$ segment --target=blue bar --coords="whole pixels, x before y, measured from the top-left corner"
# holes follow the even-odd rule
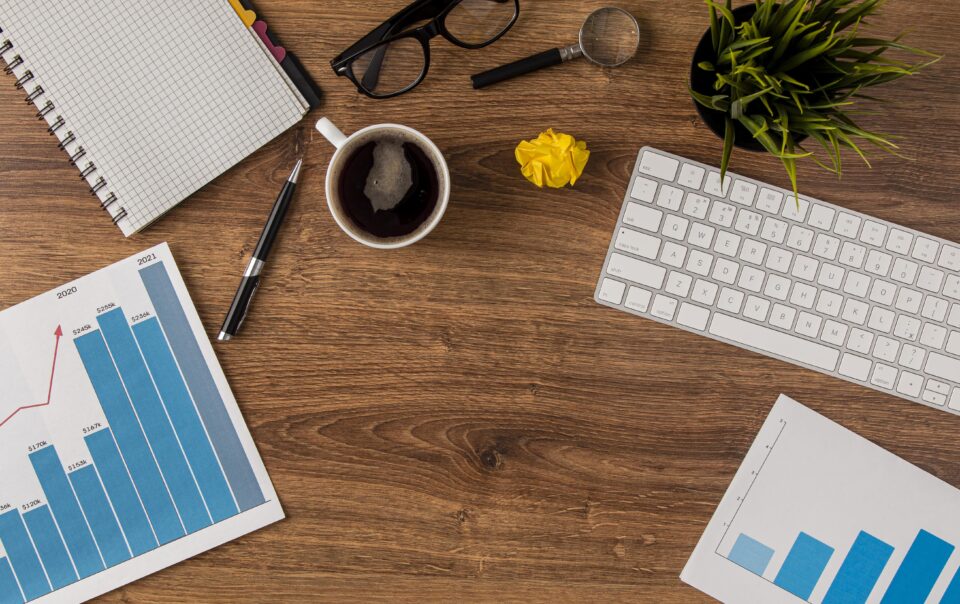
[[[865,532],[861,531],[848,553],[826,595],[822,604],[865,604],[894,551],[893,547]]]
[[[265,498],[207,364],[165,267],[161,261],[138,271],[169,341],[217,454],[241,510],[245,511],[264,503]]]
[[[952,545],[922,529],[916,538],[882,599],[880,604],[924,604],[954,549]]]
[[[151,447],[188,533],[193,533],[212,524],[199,490],[143,358],[122,310],[119,307],[99,316],[97,320]]]
[[[762,577],[774,553],[774,550],[744,534],[740,534],[728,557],[728,560],[757,575]]]
[[[0,537],[16,576],[19,580],[25,596],[28,601],[38,598],[50,592],[51,588],[19,512],[16,510],[0,515]]]
[[[105,493],[95,466],[89,465],[70,474],[69,477],[86,516],[88,522],[108,568],[130,559],[131,555],[119,525]]]
[[[940,602],[940,604],[960,604],[960,569],[954,576],[943,597]]]
[[[133,325],[133,330],[184,450],[214,521],[219,522],[238,513],[238,509],[220,466],[160,325],[155,317]]]
[[[10,564],[6,558],[0,558],[0,604],[23,604],[24,600]]]
[[[100,331],[95,330],[74,340],[77,349],[115,437],[124,461],[150,519],[159,543],[165,544],[183,536],[184,530],[162,476],[134,412]]]
[[[73,560],[80,578],[85,578],[104,569],[102,558],[92,536],[54,446],[51,445],[30,454],[29,457]]]
[[[51,514],[48,506],[44,505],[33,509],[23,514],[23,518],[26,524],[54,590],[62,588],[77,581],[78,577],[66,548]]]
[[[801,532],[797,538],[774,581],[776,585],[793,594],[805,600],[809,598],[834,552],[834,549],[805,533]]]
[[[96,466],[100,471],[103,482],[132,552],[137,556],[156,548],[158,543],[139,497],[116,445],[111,429],[107,428],[86,436],[85,441]]]

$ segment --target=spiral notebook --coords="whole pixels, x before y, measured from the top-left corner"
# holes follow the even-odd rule
[[[183,200],[302,119],[311,107],[255,32],[243,22],[228,0],[196,0],[174,4],[143,0],[5,0],[0,3],[0,54],[30,103],[36,104],[38,118],[44,120],[101,205],[127,237],[141,230]]]

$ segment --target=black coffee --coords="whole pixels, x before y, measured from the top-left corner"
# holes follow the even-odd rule
[[[416,143],[397,134],[385,134],[360,146],[344,162],[337,185],[341,209],[358,228],[378,238],[393,238],[407,236],[414,232],[432,216],[439,201],[440,183],[436,166],[427,153]]]

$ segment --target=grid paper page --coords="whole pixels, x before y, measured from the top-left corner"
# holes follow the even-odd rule
[[[47,92],[43,98],[53,100],[68,126],[93,162],[118,200],[113,214],[125,207],[127,214],[118,224],[126,236],[136,232],[303,118],[309,107],[287,83],[271,58],[225,0],[197,0],[171,8],[165,3],[100,0],[78,3],[67,0],[7,0],[0,4],[0,24]]]

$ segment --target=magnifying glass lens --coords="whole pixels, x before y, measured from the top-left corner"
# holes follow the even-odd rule
[[[581,34],[581,45],[585,56],[590,60],[602,66],[613,67],[621,65],[633,57],[637,50],[639,43],[639,33],[636,20],[625,11],[614,8],[606,8],[597,11],[591,15],[583,27]]]

